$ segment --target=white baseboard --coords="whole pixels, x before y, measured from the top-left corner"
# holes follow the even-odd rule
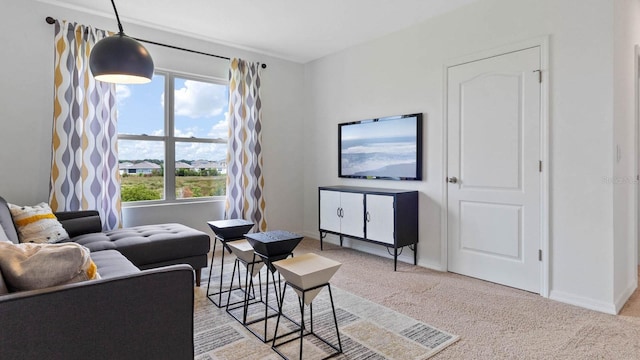
[[[549,298],[553,300],[573,305],[584,308],[609,314],[616,315],[617,313],[616,306],[613,302],[609,302],[597,300],[580,296],[573,294],[555,290],[551,290],[550,293]]]
[[[382,257],[393,259],[393,255],[388,254],[386,246],[371,243],[347,237],[343,237],[343,246],[349,248],[375,255]],[[405,247],[402,254],[398,255],[397,261],[413,265],[413,251]],[[335,245],[339,245],[340,243],[338,235],[328,234],[322,241]],[[304,235],[310,238],[319,239],[319,233],[313,233],[305,232]]]
[[[616,299],[615,304],[616,314],[619,313],[622,308],[637,288],[637,281],[638,280],[634,279],[633,280],[627,287],[623,293]]]
[[[393,257],[387,253],[384,246],[375,244],[371,244],[366,242],[347,238],[345,237],[344,242],[344,246],[349,248],[379,256],[393,259]],[[418,260],[417,266],[423,267],[428,269],[443,272],[447,272],[447,269],[442,267],[442,263],[426,262]],[[406,249],[407,253],[398,256],[398,261],[413,265],[413,251],[409,249]],[[334,245],[339,245],[339,237],[336,235],[330,234],[323,240]],[[314,239],[319,241],[319,232],[312,232],[306,231],[302,233],[305,237]]]

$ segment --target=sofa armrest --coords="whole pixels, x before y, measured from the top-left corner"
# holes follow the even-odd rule
[[[27,291],[0,296],[0,346],[2,358],[13,359],[180,359],[192,360],[194,356],[193,339],[193,269],[187,265],[174,265],[165,267],[147,270],[131,275],[78,283],[31,291]]]
[[[91,233],[102,232],[102,225],[100,216],[97,210],[83,210],[81,211],[71,211],[55,212],[54,214],[63,227],[67,232],[71,238],[81,235]]]

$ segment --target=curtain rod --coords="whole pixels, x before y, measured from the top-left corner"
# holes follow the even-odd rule
[[[130,37],[137,41],[151,44],[165,47],[169,48],[183,51],[202,55],[214,57],[227,60],[231,59],[228,57],[203,52],[170,45],[152,41],[142,39],[133,37]],[[49,24],[54,24],[56,20],[52,17],[48,16],[44,20]],[[264,63],[262,63],[261,66],[264,69],[268,66]]]

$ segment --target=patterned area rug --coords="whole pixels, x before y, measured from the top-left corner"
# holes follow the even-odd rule
[[[331,285],[331,289],[336,310],[339,331],[343,352],[335,359],[427,359],[457,341],[459,337],[428,325]],[[271,347],[271,341],[264,343],[235,318],[242,318],[243,308],[231,306],[229,312],[213,305],[206,295],[206,278],[201,288],[195,288],[194,343],[196,360],[231,359],[282,359]],[[313,302],[314,331],[332,344],[338,344],[331,307],[329,292],[325,286]],[[296,329],[300,319],[298,296],[287,286],[283,311],[291,320],[282,317],[278,330],[279,335]],[[320,359],[336,351],[313,336],[304,336],[303,359]],[[274,311],[277,307],[274,294],[270,290],[268,315],[275,315],[267,320],[267,338],[272,339],[277,318]],[[261,301],[255,301],[248,307],[247,316],[248,321],[264,318],[266,295]],[[278,348],[288,357],[296,360],[299,356],[299,339]],[[264,319],[249,326],[259,336],[264,337]],[[234,289],[231,293],[231,303],[238,301],[244,296],[242,291]],[[309,313],[307,308],[304,321],[309,329]],[[278,344],[295,335],[276,340]],[[256,286],[256,299],[260,299],[260,292]],[[228,293],[224,293],[222,298],[225,305]],[[211,293],[215,282],[219,280],[213,278],[211,285]],[[261,274],[264,282],[266,273],[264,268]],[[234,266],[225,266],[225,270]]]

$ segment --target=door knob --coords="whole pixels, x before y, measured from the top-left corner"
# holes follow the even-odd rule
[[[458,182],[458,179],[454,176],[455,177],[451,177],[447,178],[447,180],[449,183],[453,183],[454,184]]]

